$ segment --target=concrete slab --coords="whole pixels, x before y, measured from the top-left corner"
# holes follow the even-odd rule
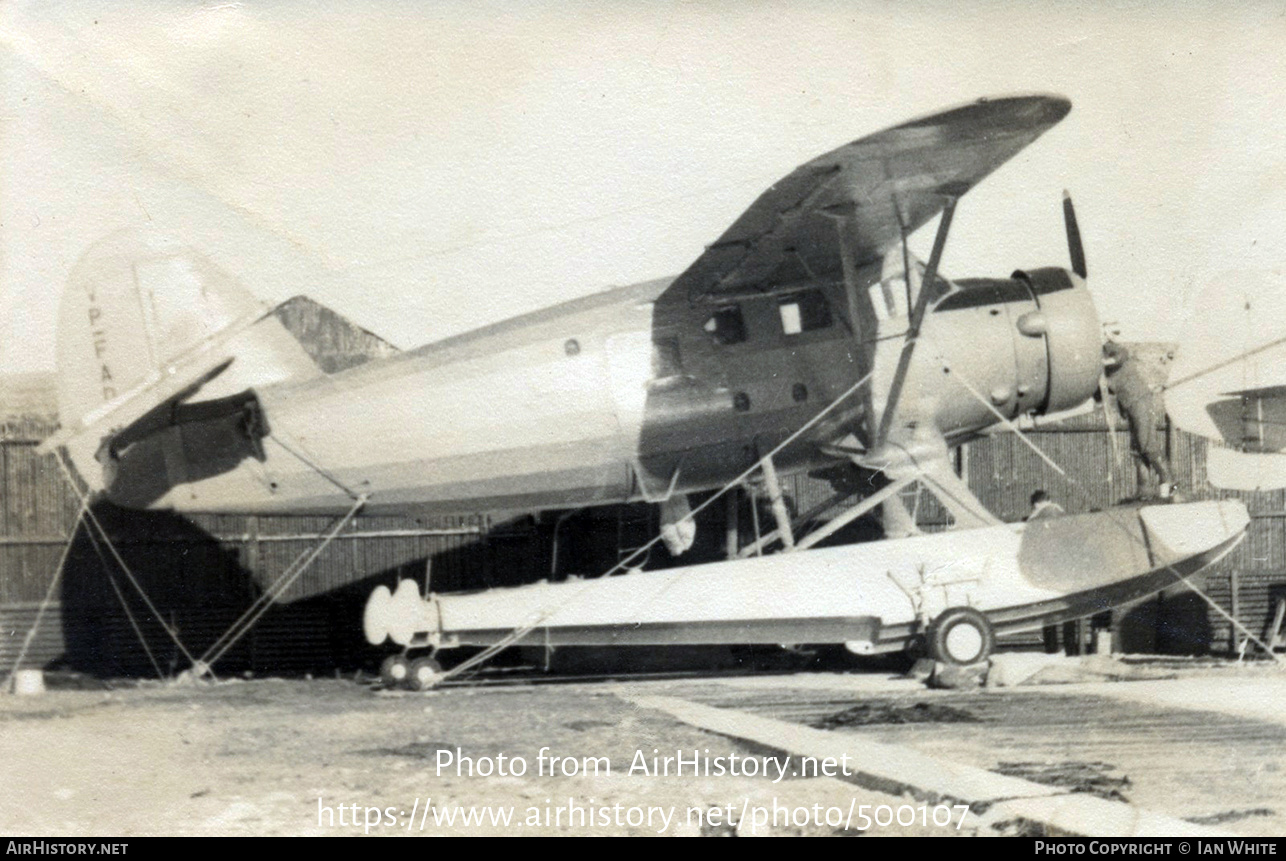
[[[706,678],[701,681],[702,685],[739,690],[771,690],[830,691],[854,693],[910,693],[922,691],[926,688],[921,680],[888,673],[827,673],[805,672],[787,675],[763,674]],[[672,681],[667,680],[659,682],[636,682],[622,683],[631,688],[637,686],[641,691],[645,686],[660,687],[672,685]]]
[[[1216,676],[1150,681],[1112,682],[1049,686],[1042,690],[1052,694],[1086,694],[1160,706],[1197,711],[1210,711],[1238,717],[1260,720],[1286,726],[1286,674],[1255,677],[1236,677]],[[1023,691],[1039,691],[1041,687],[1024,687]]]
[[[853,733],[834,733],[732,710],[716,708],[672,697],[642,696],[631,699],[639,707],[663,711],[695,727],[742,739],[796,755],[830,759],[845,766],[844,778],[860,785],[888,792],[908,792],[918,798],[933,801],[947,799],[967,803],[977,811],[988,810],[988,821],[1027,820],[1061,832],[1075,835],[1130,837],[1181,836],[1225,837],[1229,834],[1123,803],[1069,793],[1062,789],[923,754],[904,746],[881,743]]]

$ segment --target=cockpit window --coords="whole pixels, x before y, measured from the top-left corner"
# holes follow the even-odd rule
[[[713,342],[718,345],[728,345],[740,343],[746,340],[746,329],[740,307],[735,305],[717,308],[708,320],[704,323],[703,328],[710,336]]]
[[[815,289],[781,298],[778,304],[783,333],[787,336],[829,327],[832,321],[830,309],[823,294]]]

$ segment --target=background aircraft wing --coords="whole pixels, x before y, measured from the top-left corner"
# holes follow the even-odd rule
[[[1182,429],[1223,444],[1208,451],[1207,471],[1210,482],[1223,488],[1248,490],[1286,486],[1286,369],[1286,277],[1277,272],[1234,272],[1222,275],[1197,297],[1192,318],[1182,331],[1165,392],[1166,409],[1173,423]]]
[[[890,245],[928,222],[944,208],[947,197],[959,197],[1064,117],[1070,109],[1069,100],[1056,96],[1039,95],[983,100],[902,124],[848,144],[805,163],[763,193],[747,211],[676,280],[670,290],[685,291],[690,298],[752,291],[764,284],[783,284],[841,276],[841,261],[836,217],[852,216],[856,265],[879,259]]]

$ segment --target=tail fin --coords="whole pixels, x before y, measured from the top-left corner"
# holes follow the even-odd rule
[[[79,260],[63,293],[58,322],[57,342],[60,431],[44,443],[44,451],[65,445],[82,477],[96,490],[104,488],[101,468],[103,445],[167,403],[214,400],[259,385],[319,372],[298,343],[257,299],[205,256],[169,238],[151,233],[122,231],[94,245]]]

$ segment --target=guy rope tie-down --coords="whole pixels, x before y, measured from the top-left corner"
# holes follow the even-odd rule
[[[9,690],[33,641],[38,628],[60,581],[76,533],[82,522],[87,504],[84,498],[81,498],[81,505],[72,529],[45,594],[38,608],[37,613],[32,625],[25,636],[17,657],[9,674],[0,690]]]
[[[269,437],[292,456],[342,491],[354,501],[352,506],[314,549],[302,551],[272,585],[259,596],[206,651],[192,667],[193,673],[199,677],[210,673],[213,666],[239,641],[338,535],[366,504],[370,494],[358,494],[346,486],[333,475],[300,452],[297,445],[293,447],[277,434]]]
[[[195,664],[195,659],[179,638],[176,631],[167,623],[120,554],[94,513],[90,504],[89,495],[81,490],[65,460],[65,451],[60,449],[56,459],[66,480],[81,501],[84,516],[101,538],[117,565],[140,596],[147,608],[178,649],[189,662]]]
[[[149,643],[132,611],[124,594],[116,580],[106,557],[92,531],[87,531],[87,535],[100,561],[101,569],[106,576],[107,581],[115,594],[128,620],[157,675],[158,679],[164,679],[165,675],[154,655]]]
[[[358,496],[353,505],[336,523],[315,548],[298,556],[287,569],[229,628],[217,641],[208,648],[200,660],[193,664],[194,673],[199,676],[207,673],[253,626],[279,597],[285,592],[352,520],[365,505],[370,495],[364,494]]]

